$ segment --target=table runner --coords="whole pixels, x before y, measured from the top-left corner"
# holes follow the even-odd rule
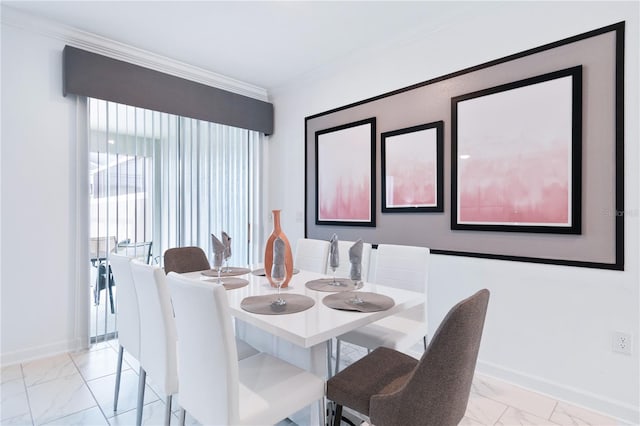
[[[275,292],[274,294],[257,296],[250,296],[243,299],[240,306],[243,310],[258,314],[274,315],[287,314],[301,312],[310,308],[315,304],[314,300],[307,296],[296,294],[285,294],[281,293],[280,297],[286,301],[286,304],[280,306],[271,304],[279,297]]]
[[[374,312],[387,310],[395,305],[394,299],[378,293],[354,291],[348,291],[331,294],[323,298],[323,303],[327,306],[334,309],[364,312]],[[363,302],[364,303],[357,304],[350,302],[358,295]]]

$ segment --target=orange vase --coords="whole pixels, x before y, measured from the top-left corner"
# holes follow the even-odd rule
[[[281,286],[283,288],[287,287],[293,274],[293,257],[290,244],[286,236],[281,229],[280,216],[280,210],[273,210],[273,222],[274,226],[271,235],[268,237],[265,248],[264,261],[265,274],[272,287],[277,287],[271,277],[271,270],[273,262],[273,244],[275,239],[279,237],[283,240],[285,247],[285,266],[286,274],[285,279]]]

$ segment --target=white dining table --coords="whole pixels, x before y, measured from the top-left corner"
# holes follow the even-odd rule
[[[281,290],[282,294],[300,294],[313,298],[315,305],[303,312],[275,315],[257,314],[246,311],[240,305],[244,298],[251,296],[269,295],[276,299],[278,289],[271,287],[265,276],[257,276],[250,273],[235,277],[249,280],[248,286],[227,290],[230,310],[236,321],[236,335],[260,351],[269,353],[325,378],[331,377],[331,345],[332,339],[383,318],[425,303],[425,295],[421,293],[365,282],[358,291],[377,293],[391,297],[394,301],[394,306],[387,310],[368,313],[333,309],[323,304],[323,298],[334,293],[313,290],[306,287],[306,282],[331,276],[302,270],[298,273],[293,275],[288,287]],[[217,278],[206,276],[200,271],[182,274],[190,278],[218,285]],[[310,419],[318,419],[313,414]]]

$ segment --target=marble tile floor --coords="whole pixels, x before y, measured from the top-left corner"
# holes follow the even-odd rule
[[[1,384],[0,425],[135,425],[138,363],[125,353],[118,410],[113,412],[113,394],[117,356],[117,341],[113,340],[96,344],[87,350],[62,354],[44,359],[3,367],[1,371]],[[491,425],[581,425],[606,426],[621,424],[610,418],[489,377],[479,375],[475,377],[466,414],[461,424],[466,426]],[[143,421],[143,425],[162,425],[164,416],[165,396],[155,388],[152,378],[148,376]],[[343,343],[341,359],[346,364],[365,354],[362,349]],[[174,398],[174,411],[171,424],[178,424],[179,396]],[[187,415],[187,425],[199,425],[194,419]],[[285,419],[276,426],[286,426],[296,424]],[[349,413],[345,414],[357,425],[362,422]]]

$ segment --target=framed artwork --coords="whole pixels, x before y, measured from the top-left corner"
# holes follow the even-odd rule
[[[581,139],[582,117],[582,66],[577,66],[452,98],[452,189],[451,229],[462,230],[505,231],[574,234],[581,234]]]
[[[315,132],[316,225],[324,225],[375,226],[375,160],[376,118],[371,118]]]
[[[381,134],[381,157],[382,212],[443,212],[443,121],[430,123],[387,132]]]

